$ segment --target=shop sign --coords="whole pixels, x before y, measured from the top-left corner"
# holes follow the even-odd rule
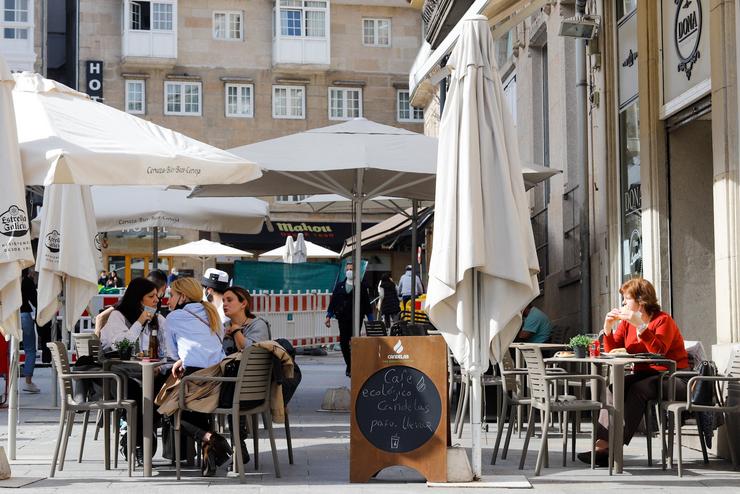
[[[708,8],[709,0],[662,0],[662,61],[664,118],[707,94],[711,90],[710,69]]]
[[[103,61],[86,61],[86,76],[87,81],[86,92],[93,101],[103,101]]]
[[[618,27],[618,50],[619,56],[618,60],[619,64],[618,70],[619,76],[619,105],[621,109],[638,94],[638,60],[637,37],[637,19],[636,10],[627,17],[621,21]]]

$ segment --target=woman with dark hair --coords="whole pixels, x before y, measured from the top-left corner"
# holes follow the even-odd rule
[[[629,354],[646,353],[660,354],[666,358],[675,361],[677,370],[685,370],[689,368],[688,355],[680,329],[670,315],[661,310],[653,285],[642,277],[626,281],[619,290],[623,300],[621,308],[614,308],[608,312],[605,318],[603,330],[604,338],[604,348],[606,352],[616,349],[625,349]],[[633,373],[625,376],[624,389],[624,437],[620,439],[629,444],[644,415],[647,403],[658,398],[661,372],[667,370],[664,365],[635,365]],[[608,412],[604,409],[599,419],[596,447],[596,464],[600,466],[608,466]],[[686,398],[686,381],[679,378],[676,382],[676,399],[681,400]],[[580,461],[590,463],[590,452],[578,454]],[[664,382],[664,395],[668,396],[667,382]],[[611,392],[608,392],[608,401],[612,402]]]
[[[261,341],[271,340],[270,328],[268,322],[264,319],[254,315],[251,311],[251,296],[245,288],[233,286],[226,289],[223,296],[223,305],[224,313],[228,320],[224,325],[224,335],[223,344],[224,350],[227,355],[234,353]]]
[[[100,330],[101,345],[105,351],[114,351],[116,344],[124,338],[132,342],[138,339],[140,344],[140,348],[148,348],[148,332],[144,330],[155,314],[159,300],[156,285],[145,278],[135,278],[131,282],[118,303],[108,317],[107,321]],[[157,314],[160,331],[165,327],[165,319]],[[164,340],[160,334],[160,341]]]
[[[378,311],[387,328],[390,328],[393,323],[397,320],[400,313],[400,303],[395,282],[392,279],[390,274],[386,273],[382,277],[378,287],[379,298],[378,305]]]

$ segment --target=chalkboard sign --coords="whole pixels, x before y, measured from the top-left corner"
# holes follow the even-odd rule
[[[364,382],[358,393],[355,405],[355,415],[358,427],[366,439],[376,448],[391,453],[404,453],[412,451],[423,445],[433,437],[441,420],[442,406],[440,395],[433,381],[426,374],[415,368],[403,365],[398,365],[378,370]]]

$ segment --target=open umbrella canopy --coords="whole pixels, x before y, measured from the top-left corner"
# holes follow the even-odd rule
[[[426,306],[430,320],[439,328],[455,357],[471,377],[472,472],[479,477],[481,473],[481,375],[488,367],[491,359],[498,360],[513,340],[521,324],[521,311],[539,292],[537,273],[539,269],[521,169],[516,132],[505,101],[499,73],[496,69],[494,44],[487,18],[483,15],[464,20],[460,37],[447,63],[452,73],[445,109],[440,124],[439,168],[435,201],[435,225]]]
[[[200,258],[221,257],[252,257],[253,253],[241,250],[222,244],[205,239],[158,251],[161,256],[175,256]]]
[[[267,202],[254,198],[188,198],[190,190],[166,189],[159,187],[143,187],[125,186],[121,187],[98,186],[91,188],[98,231],[115,231],[130,228],[169,227],[229,233],[256,234],[260,232],[265,220],[269,219],[269,206]]]
[[[26,185],[72,184],[107,185],[192,185],[220,183],[241,183],[258,178],[261,174],[259,168],[249,161],[109,106],[90,100],[88,96],[34,73],[26,72],[14,75],[16,85],[12,92],[25,181]]]
[[[264,173],[260,179],[240,185],[214,185],[198,188],[193,194],[197,196],[260,196],[306,194],[337,194],[351,198],[357,186],[357,170],[362,170],[362,193],[367,200],[381,195],[426,200],[433,200],[437,139],[419,134],[400,128],[379,124],[363,118],[358,118],[340,124],[311,130],[230,149],[236,155],[260,164]]]
[[[313,243],[309,241],[304,241],[307,251],[307,259],[339,259],[340,255],[335,252]],[[286,248],[285,244],[282,246],[259,255],[258,257],[260,261],[276,261],[284,259],[284,255]]]

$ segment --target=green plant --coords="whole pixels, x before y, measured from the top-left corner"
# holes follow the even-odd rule
[[[120,353],[125,353],[133,349],[134,343],[126,338],[124,338],[115,343],[115,347],[119,352]]]
[[[585,335],[576,335],[571,338],[568,345],[572,348],[579,347],[588,347],[593,340],[589,337]]]

